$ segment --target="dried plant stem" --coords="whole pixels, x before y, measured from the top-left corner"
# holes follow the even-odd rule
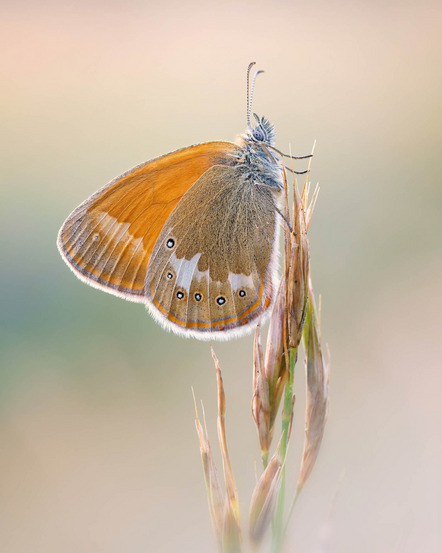
[[[294,372],[297,355],[297,348],[290,350],[289,354],[290,360],[289,365],[290,369],[284,392],[284,401],[282,413],[282,431],[279,454],[283,464],[282,471],[281,485],[278,496],[273,525],[273,553],[280,553],[284,537],[284,516],[285,494],[285,459],[287,454],[288,444],[290,434],[293,409],[293,394]]]

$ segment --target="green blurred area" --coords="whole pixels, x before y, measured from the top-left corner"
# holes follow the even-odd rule
[[[193,417],[192,385],[205,404],[211,436],[215,443],[215,375],[208,345],[170,335],[153,323],[143,308],[88,287],[76,279],[59,257],[55,243],[58,229],[70,211],[107,181],[138,163],[184,145],[216,139],[230,140],[245,129],[245,69],[252,58],[266,71],[257,84],[254,109],[275,123],[279,148],[305,155],[317,141],[311,176],[322,187],[310,231],[314,288],[322,297],[322,333],[331,350],[331,414],[321,457],[295,511],[292,540],[296,551],[317,551],[325,525],[331,526],[330,551],[435,551],[441,548],[441,459],[440,236],[441,7],[436,3],[253,3],[213,5],[195,1],[158,7],[142,3],[41,3],[3,6],[0,30],[2,91],[0,242],[1,251],[0,418],[0,534],[5,552],[209,551],[211,536]],[[246,515],[259,451],[250,413],[252,338],[214,345],[224,371],[232,458]],[[293,447],[293,481],[303,433],[303,365],[297,364],[297,445]],[[339,489],[330,523],[327,515],[337,485]]]

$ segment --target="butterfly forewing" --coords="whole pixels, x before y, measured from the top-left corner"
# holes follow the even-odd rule
[[[148,270],[148,298],[164,320],[181,327],[184,332],[194,330],[207,333],[233,331],[259,317],[269,304],[272,284],[270,261],[276,247],[275,232],[275,201],[271,192],[267,188],[256,186],[241,167],[219,166],[209,168],[183,197],[168,219],[154,247]]]
[[[137,301],[145,302],[147,267],[159,235],[168,218],[182,197],[209,168],[215,165],[232,164],[237,145],[227,142],[210,142],[176,151],[136,167],[108,184],[78,207],[67,219],[59,233],[58,246],[63,256],[80,278],[107,291]]]

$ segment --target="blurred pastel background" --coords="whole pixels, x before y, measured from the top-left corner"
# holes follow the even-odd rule
[[[182,146],[213,139],[230,140],[245,128],[245,69],[252,59],[265,71],[256,88],[254,110],[276,124],[278,147],[305,155],[317,139],[311,178],[322,186],[311,229],[312,272],[316,294],[322,293],[322,333],[331,350],[331,403],[329,420],[319,460],[295,508],[288,551],[341,553],[364,552],[434,552],[442,550],[441,261],[441,56],[442,10],[439,2],[279,1],[202,2],[44,1],[2,3],[0,23],[1,170],[0,551],[7,553],[211,552],[213,546],[194,419],[191,385],[204,404],[212,443],[219,461],[216,439],[215,375],[208,344],[177,338],[158,327],[142,308],[85,286],[70,273],[54,246],[58,229],[71,210],[103,184],[136,164]],[[260,452],[250,411],[252,337],[215,346],[223,371],[227,397],[227,432],[245,520]],[[294,441],[287,469],[294,481],[303,437],[304,367],[299,362],[296,377],[297,403]]]

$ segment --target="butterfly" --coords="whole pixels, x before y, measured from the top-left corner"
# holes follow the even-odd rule
[[[247,69],[247,130],[234,142],[217,141],[198,144],[177,150],[139,165],[114,179],[85,201],[70,214],[59,231],[57,245],[63,259],[79,278],[90,285],[128,300],[145,304],[152,316],[164,327],[178,334],[203,339],[227,339],[249,333],[272,305],[277,267],[277,257],[280,204],[284,188],[282,156],[305,159],[312,156],[289,156],[275,149],[275,128],[266,118],[255,115],[256,124],[252,126],[250,115],[256,78],[262,71],[255,72],[251,89],[249,85],[252,62]]]

